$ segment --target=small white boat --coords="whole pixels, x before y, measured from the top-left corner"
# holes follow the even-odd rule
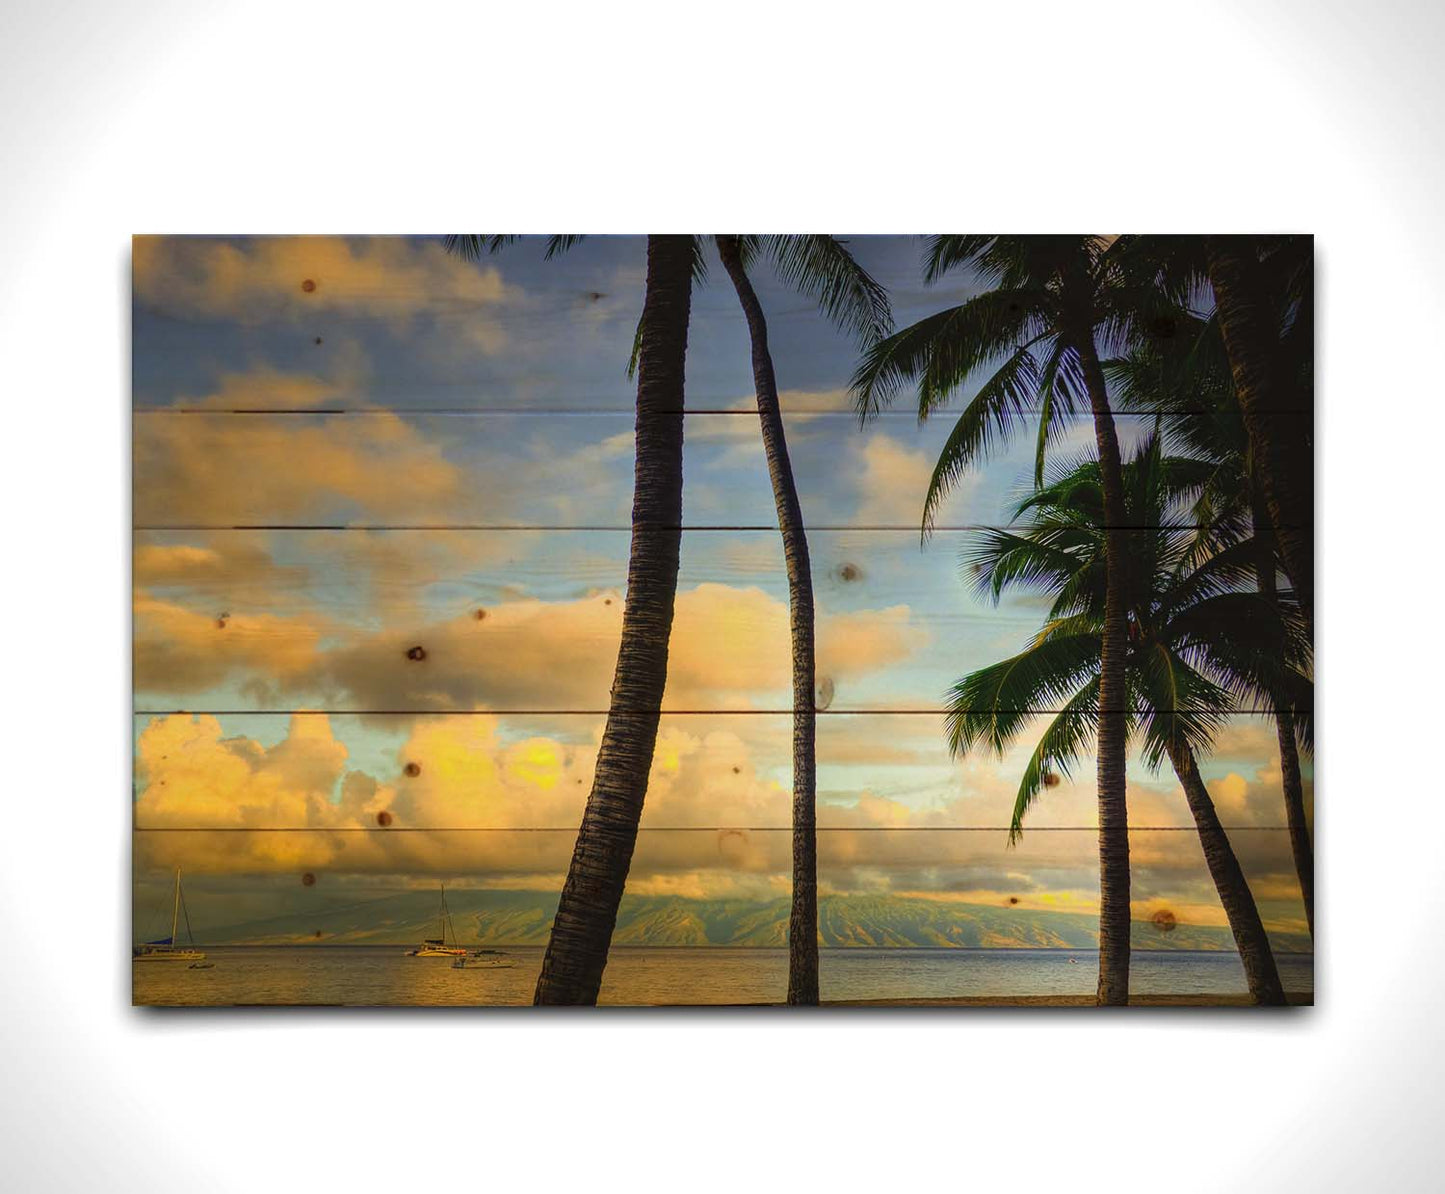
[[[206,957],[205,953],[194,948],[194,942],[191,936],[188,914],[186,920],[189,947],[180,947],[175,944],[179,915],[184,907],[181,886],[181,868],[176,867],[171,934],[167,937],[144,943],[133,949],[133,962],[182,962],[190,964],[203,962]],[[209,968],[214,963],[207,963],[203,968]]]
[[[405,956],[424,957],[442,957],[465,958],[466,950],[456,944],[456,939],[446,901],[444,884],[442,884],[439,914],[440,935],[436,938],[426,938],[419,947],[406,951]]]
[[[452,969],[489,969],[512,968],[516,965],[515,960],[503,951],[492,949],[479,949],[453,960]]]

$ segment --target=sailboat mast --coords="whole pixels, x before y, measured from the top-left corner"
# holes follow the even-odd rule
[[[175,946],[178,922],[180,895],[181,868],[177,865],[175,877],[175,887],[173,907],[173,916],[171,938],[171,944]]]

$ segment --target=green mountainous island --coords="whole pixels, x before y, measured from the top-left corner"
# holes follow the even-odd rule
[[[1097,921],[1090,915],[895,896],[833,895],[819,900],[819,930],[824,947],[1096,949]],[[350,945],[412,944],[437,934],[438,897],[435,891],[418,890],[207,929],[197,936],[212,944],[263,945],[315,944]],[[672,896],[625,896],[612,942],[620,946],[680,947],[684,946],[785,947],[789,910],[788,900],[698,900]],[[559,896],[555,893],[451,888],[446,894],[459,944],[465,945],[545,945]],[[1133,948],[1176,950],[1234,950],[1228,927],[1179,924],[1165,932],[1149,921],[1133,922]],[[1312,952],[1307,934],[1271,934],[1273,949],[1284,954]]]

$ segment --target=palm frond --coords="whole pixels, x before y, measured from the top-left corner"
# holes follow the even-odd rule
[[[1134,686],[1141,699],[1138,729],[1143,739],[1143,758],[1150,769],[1157,769],[1174,748],[1185,746],[1197,756],[1207,754],[1226,722],[1230,708],[1228,692],[1195,670],[1182,658],[1163,644],[1155,642],[1138,653],[1133,671]]]
[[[644,323],[642,315],[640,315],[636,325],[628,362],[626,369],[626,376],[628,380],[635,380],[641,352],[643,339]]]
[[[796,290],[814,299],[825,316],[839,327],[868,344],[874,344],[888,336],[894,324],[887,291],[854,258],[841,239],[822,235],[769,235],[761,238],[763,248],[771,258],[781,279]]]
[[[930,284],[937,282],[947,273],[958,267],[975,263],[978,259],[997,238],[989,235],[941,235],[930,237],[926,243],[924,258],[924,281]]]
[[[471,262],[479,261],[482,257],[496,253],[522,239],[516,235],[448,234],[443,237],[443,246],[446,252]],[[548,236],[543,259],[549,260],[571,248],[585,238],[582,234]]]
[[[1045,728],[1021,778],[1011,819],[1008,842],[1010,846],[1017,844],[1023,833],[1023,820],[1052,773],[1065,777],[1071,776],[1079,756],[1093,740],[1097,732],[1099,682],[1096,676],[1083,686],[1065,705]]]
[[[996,604],[1007,587],[1053,591],[1066,583],[1085,563],[1059,542],[1057,537],[1017,534],[1001,528],[980,532],[976,539],[977,545],[963,554],[961,565],[980,593],[988,595]]]
[[[931,527],[937,508],[966,469],[978,460],[986,458],[998,439],[1007,437],[1029,413],[1031,397],[1037,390],[1038,368],[1028,348],[1022,347],[1009,357],[978,391],[966,408],[961,412],[941,450],[926,492],[921,524],[924,537]]]
[[[922,417],[947,398],[977,369],[1019,349],[1028,342],[1027,328],[1038,322],[1037,293],[1021,291],[992,291],[927,317],[873,344],[865,353],[849,385],[860,413],[865,419],[887,405],[904,385],[915,380],[919,383],[919,412]]]
[[[946,697],[945,731],[952,753],[959,758],[981,742],[1002,755],[1024,723],[1038,713],[1060,706],[1075,694],[1079,686],[1098,670],[1101,638],[1097,633],[1083,633],[1036,638],[1024,651],[1004,661],[969,673],[953,686]]]
[[[443,246],[445,251],[464,260],[472,262],[478,261],[484,256],[495,253],[518,239],[516,235],[451,234],[443,236]]]

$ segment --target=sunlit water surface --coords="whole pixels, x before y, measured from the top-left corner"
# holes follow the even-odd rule
[[[213,968],[194,971],[182,963],[132,963],[135,1004],[177,1006],[264,1005],[457,1006],[530,1004],[542,957],[541,947],[517,947],[506,951],[518,963],[511,969],[453,969],[448,958],[408,958],[400,946],[212,947],[206,951]],[[826,1001],[1089,995],[1097,982],[1097,952],[1039,950],[823,949],[821,957],[821,996]],[[610,952],[600,1002],[619,1005],[776,1003],[784,999],[787,982],[787,953],[782,949],[616,948]],[[1242,967],[1233,953],[1135,951],[1131,964],[1131,992],[1156,995],[1242,995],[1247,991]],[[1293,993],[1313,994],[1313,957],[1282,954],[1277,958],[1285,988]]]

